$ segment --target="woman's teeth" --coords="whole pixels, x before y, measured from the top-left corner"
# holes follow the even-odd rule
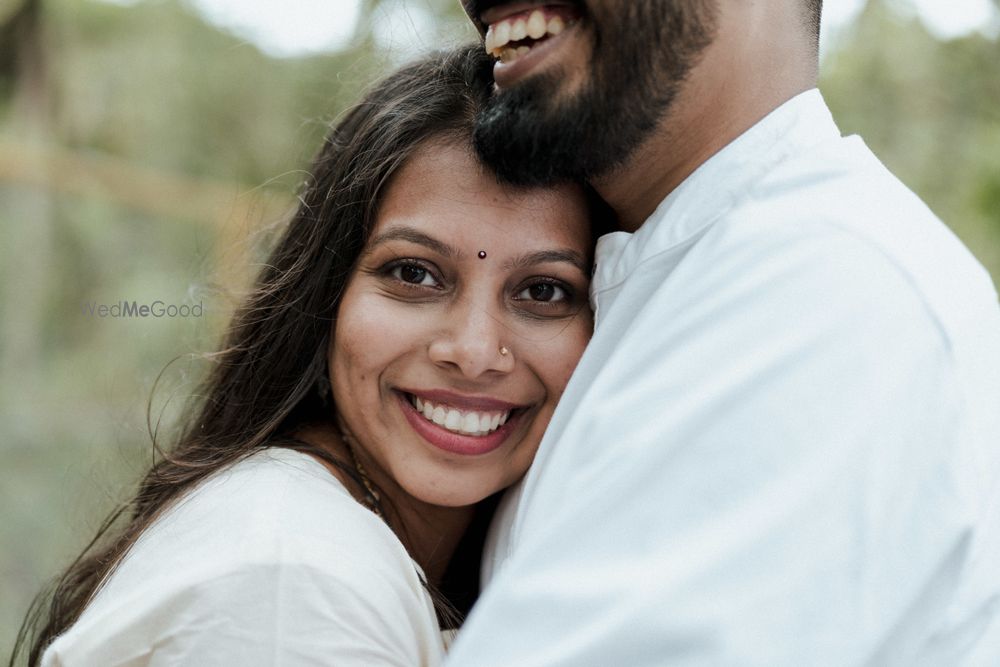
[[[566,27],[566,22],[560,15],[547,18],[542,10],[536,9],[526,17],[522,14],[511,17],[490,25],[485,37],[484,45],[487,52],[505,63],[510,63],[528,53],[535,43],[516,45],[512,43],[527,39],[538,40],[560,34]]]
[[[477,436],[482,436],[494,431],[507,422],[511,411],[495,412],[466,411],[443,405],[436,405],[430,402],[414,396],[410,396],[410,402],[426,419],[450,431],[466,435]]]

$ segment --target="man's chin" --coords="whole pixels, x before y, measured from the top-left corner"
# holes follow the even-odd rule
[[[579,114],[572,109],[579,103],[578,97],[561,92],[556,98],[551,93],[557,86],[558,78],[547,76],[536,76],[509,89],[497,90],[478,118],[474,131],[474,144],[482,160],[494,170],[501,179],[517,185],[534,186],[548,185],[579,177],[573,147],[580,133]]]

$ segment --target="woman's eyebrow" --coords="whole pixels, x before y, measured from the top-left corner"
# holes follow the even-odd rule
[[[561,262],[568,263],[576,267],[586,276],[590,275],[586,260],[579,252],[568,249],[553,249],[534,252],[519,256],[511,260],[504,265],[505,270],[529,267],[538,264],[552,262]]]
[[[374,237],[369,244],[369,252],[381,244],[392,241],[405,241],[424,246],[433,251],[450,259],[460,259],[463,253],[451,246],[420,231],[411,227],[400,226],[388,230]],[[590,274],[587,263],[582,253],[567,248],[563,249],[544,250],[525,254],[508,261],[504,265],[505,270],[528,267],[538,264],[552,262],[561,262],[568,263],[579,269],[585,276]]]
[[[437,253],[451,259],[457,258],[462,254],[454,248],[411,227],[395,227],[374,237],[369,244],[369,251],[383,243],[391,241],[405,241],[424,246]]]

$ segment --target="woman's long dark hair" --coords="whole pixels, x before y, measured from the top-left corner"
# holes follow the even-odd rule
[[[74,622],[141,533],[173,501],[213,473],[266,446],[294,446],[294,433],[305,424],[330,422],[331,410],[315,390],[326,374],[326,355],[334,317],[349,275],[373,228],[380,196],[391,177],[420,146],[431,139],[452,139],[469,145],[475,114],[489,91],[491,62],[477,45],[431,56],[404,68],[376,84],[331,130],[313,164],[296,212],[259,275],[249,297],[233,317],[221,350],[208,356],[214,363],[189,408],[173,445],[145,474],[133,499],[115,510],[98,530],[96,536],[48,592],[37,597],[19,633],[10,665],[27,649],[28,665],[37,665],[46,646]],[[312,452],[330,460],[331,454]]]

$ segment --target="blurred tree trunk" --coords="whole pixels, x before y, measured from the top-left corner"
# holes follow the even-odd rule
[[[47,303],[51,297],[50,281],[53,256],[53,201],[48,187],[9,187],[4,194],[4,217],[9,221],[4,230],[3,295],[0,317],[0,358],[5,376],[18,379],[6,386],[30,393],[30,382],[38,375],[27,370],[39,367],[42,354],[42,335]],[[24,145],[41,147],[50,142],[52,130],[52,101],[47,64],[43,47],[42,8],[40,0],[24,0],[11,9],[9,2],[0,31],[0,76],[6,78],[11,96],[7,126]],[[47,183],[52,177],[43,151],[28,149],[22,157],[25,167],[36,175],[36,182]]]

